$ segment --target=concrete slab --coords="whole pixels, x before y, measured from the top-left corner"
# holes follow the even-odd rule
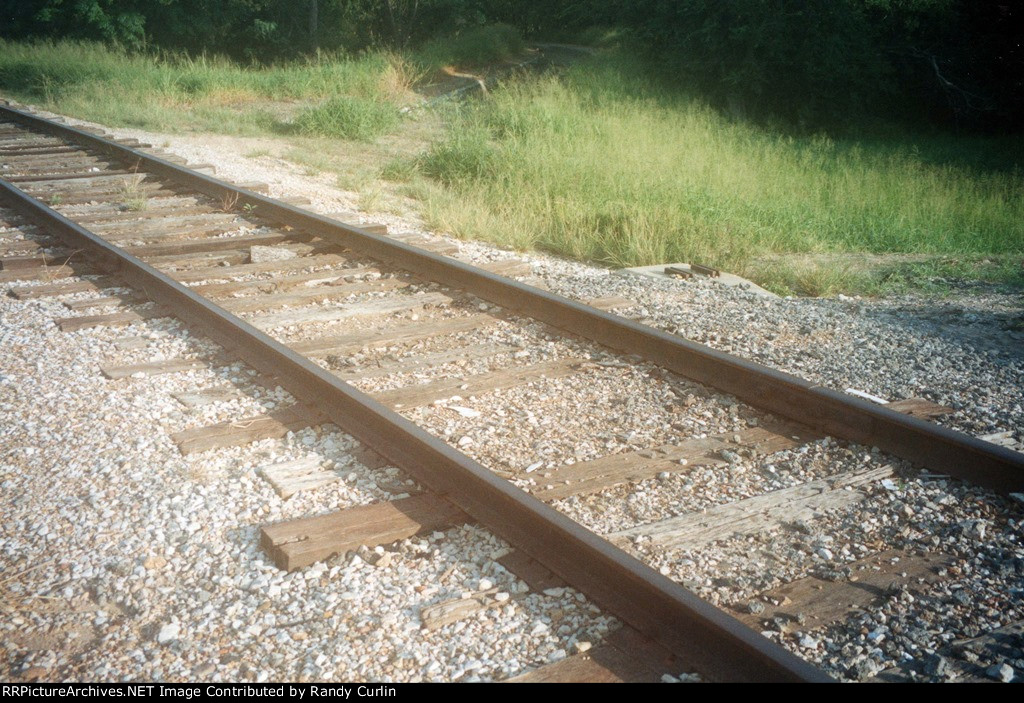
[[[698,279],[711,280],[727,286],[740,288],[764,297],[775,298],[780,297],[775,294],[746,279],[731,273],[723,272],[713,278],[694,271],[689,263],[667,263],[655,265],[620,269],[619,273],[643,276],[661,280],[674,280],[684,283],[690,280]],[[666,272],[666,269],[679,269],[691,272],[692,279]]]

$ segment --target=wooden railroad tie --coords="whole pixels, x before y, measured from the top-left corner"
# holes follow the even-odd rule
[[[424,533],[443,529],[469,521],[468,516],[448,501],[427,492],[404,499],[351,508],[327,514],[265,526],[261,531],[261,544],[278,567],[290,571],[363,546],[372,548]]]
[[[295,405],[263,415],[186,430],[172,434],[172,439],[184,454],[243,445],[264,439],[279,438],[290,432],[325,423],[325,417],[318,411],[302,405]],[[464,379],[446,380],[381,393],[376,396],[383,403],[406,409],[427,405],[436,400],[459,394],[477,394],[501,388],[507,388],[546,378],[554,378],[573,373],[580,362],[574,359],[542,363],[531,366],[519,367],[473,376]]]
[[[306,518],[294,521],[278,524],[262,541],[264,547],[270,550],[275,563],[287,564],[281,568],[293,569],[313,563],[316,555],[327,555],[320,558],[347,551],[352,543],[351,534],[344,529],[339,529],[338,533],[332,537],[331,531],[334,525],[346,525],[349,518],[339,518],[340,522],[336,523],[328,520],[326,516],[319,516],[316,523],[305,522]],[[294,534],[308,534],[310,525],[315,525],[317,529],[315,538],[317,547],[302,552],[303,557],[287,555],[280,553],[280,546],[295,539]],[[779,504],[778,497],[780,492],[759,497],[766,506],[753,506],[755,508],[765,507],[765,510],[750,510],[751,505],[744,504],[740,512],[746,515],[763,516],[750,519],[763,527],[766,512],[770,518],[772,506]],[[869,476],[856,475],[845,479],[841,476],[829,480],[833,483],[823,488],[832,488],[838,491],[840,482],[844,485],[863,484],[870,481],[881,480],[882,475],[887,476],[892,472],[887,466],[884,470],[876,470]],[[907,405],[914,407],[920,412],[937,412],[941,406],[930,405],[926,407],[927,401],[915,399]],[[602,483],[589,485],[588,490],[595,491],[614,484]],[[771,445],[771,439],[761,438],[762,447],[768,449]],[[813,500],[813,495],[821,495],[815,484],[808,493],[813,494],[808,500]],[[661,467],[648,467],[646,474],[650,474]],[[285,527],[294,523],[298,526],[291,532]],[[856,492],[842,491],[847,494],[854,495],[852,499],[856,500]],[[383,542],[376,542],[365,546],[376,546]],[[793,439],[781,438],[788,443],[792,443]],[[727,505],[720,508],[724,511],[731,507]],[[220,427],[224,428],[230,423],[221,423]],[[730,534],[727,530],[720,535],[726,536]],[[614,482],[621,482],[621,478],[616,478]],[[715,519],[712,515],[705,519]],[[349,512],[341,511],[337,515]],[[286,538],[281,535],[293,535]],[[789,492],[795,489],[784,489]],[[614,539],[621,535],[613,535]],[[759,499],[749,499],[754,502]],[[695,530],[698,535],[701,530]],[[630,536],[622,534],[623,538]],[[193,429],[190,433],[197,432]]]

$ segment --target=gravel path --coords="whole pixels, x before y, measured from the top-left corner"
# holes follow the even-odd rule
[[[258,524],[390,497],[384,488],[404,479],[396,469],[367,469],[350,458],[353,442],[341,432],[311,430],[233,450],[182,457],[166,436],[175,430],[248,415],[290,399],[252,384],[240,365],[144,379],[102,380],[96,366],[213,353],[173,323],[155,321],[126,329],[59,334],[51,319],[67,313],[56,302],[3,300],[0,306],[0,486],[9,509],[0,541],[4,572],[0,647],[13,675],[50,678],[124,677],[233,679],[372,678],[388,680],[501,678],[572,651],[577,642],[596,640],[611,624],[572,594],[525,596],[433,634],[419,631],[418,608],[479,588],[484,579],[515,595],[519,586],[494,560],[507,546],[479,529],[452,530],[439,539],[405,541],[396,550],[398,569],[379,569],[360,557],[285,576],[269,565],[256,545]],[[576,299],[618,294],[636,303],[621,314],[840,390],[852,388],[891,400],[920,396],[956,409],[940,422],[974,435],[1008,431],[1024,440],[1024,298],[969,289],[944,299],[768,299],[706,281],[656,281],[545,256],[524,254],[545,286]],[[1024,511],[1020,503],[953,481],[939,480],[895,462],[901,480],[870,489],[868,501],[795,530],[722,541],[696,550],[657,550],[634,544],[636,554],[716,603],[741,606],[767,588],[810,574],[832,574],[876,546],[950,554],[958,559],[955,573],[917,597],[900,592],[858,617],[813,634],[765,632],[844,678],[861,679],[904,660],[925,660],[949,642],[1021,619],[1024,590]],[[683,414],[645,369],[609,367],[592,386],[570,378],[456,402],[483,416],[433,406],[406,413],[491,467],[517,474],[533,464],[583,460],[693,435],[738,430],[759,413],[699,388]],[[792,451],[657,479],[558,504],[572,517],[601,532],[664,518],[863,467],[895,463],[865,447],[825,441]],[[161,145],[191,161],[215,163],[220,177],[269,182],[272,195],[306,195],[322,213],[353,209],[358,197],[273,157],[245,158],[250,140],[149,134],[133,130],[110,130]],[[254,472],[260,465],[309,454],[337,463],[346,479],[283,503]],[[589,346],[501,326],[466,336],[466,344],[512,344],[529,350],[524,362],[581,355],[604,359]],[[170,393],[220,384],[240,386],[246,397],[232,403],[185,410]],[[514,256],[481,243],[458,242],[462,257],[483,262]],[[423,232],[417,220],[375,213],[364,218],[399,232]],[[148,337],[145,349],[119,351],[113,340],[133,333]],[[588,407],[610,427],[607,435],[595,436],[579,408]],[[368,390],[400,386],[409,376],[359,381]],[[474,361],[435,369],[435,375],[469,373]],[[1024,671],[1024,651],[1016,659],[981,663]],[[386,349],[339,362],[348,365],[394,353]],[[935,665],[929,674],[942,680],[947,670]]]

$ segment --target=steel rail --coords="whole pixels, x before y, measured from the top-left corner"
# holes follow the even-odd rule
[[[717,680],[830,682],[827,675],[528,494],[292,350],[149,265],[70,220],[8,182],[0,179],[0,200],[76,246],[88,251],[101,265],[208,336],[261,371],[277,378],[300,402],[316,406],[328,419],[376,450],[499,535],[525,551],[607,610],[678,656],[681,663]]]
[[[256,214],[304,230],[372,258],[376,258],[448,286],[459,287],[483,299],[622,352],[634,354],[692,380],[733,395],[751,405],[843,439],[877,447],[927,468],[1007,493],[1024,489],[1024,454],[803,380],[798,377],[734,356],[469,265],[291,206],[76,128],[55,122],[0,104],[0,115],[42,131],[103,151],[217,199],[253,208]]]

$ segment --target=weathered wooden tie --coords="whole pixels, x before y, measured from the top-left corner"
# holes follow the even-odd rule
[[[59,318],[54,321],[62,331],[67,332],[76,331],[92,327],[105,326],[122,326],[141,321],[173,316],[170,312],[159,306],[150,306],[143,309],[106,314]]]
[[[265,439],[282,437],[288,433],[327,422],[321,413],[304,405],[292,405],[264,415],[180,431],[170,436],[184,455],[203,451],[241,445]]]
[[[261,544],[278,567],[290,571],[363,546],[371,548],[380,545],[390,544],[401,539],[467,522],[469,518],[459,509],[444,499],[428,493],[424,493],[409,498],[346,509],[341,511],[263,527],[261,531]]]
[[[905,586],[914,591],[919,591],[943,578],[939,573],[957,561],[953,556],[939,553],[921,555],[899,550],[886,550],[843,565],[852,572],[847,580],[827,580],[811,575],[766,591],[751,601],[759,604],[758,613],[751,613],[749,608],[736,608],[735,616],[755,629],[774,628],[778,617],[783,631],[799,630],[805,632],[841,621],[855,613],[884,602],[893,588]]]
[[[639,537],[656,546],[667,548],[695,549],[723,539],[767,533],[786,524],[812,519],[825,510],[846,509],[867,499],[867,494],[857,489],[874,485],[894,474],[890,465],[878,468],[844,473],[727,504],[715,506],[705,510],[609,533],[604,536],[615,544],[626,545]]]
[[[196,370],[209,367],[210,362],[198,360],[173,359],[169,360],[127,365],[113,365],[101,366],[101,372],[107,379],[137,378]]]

